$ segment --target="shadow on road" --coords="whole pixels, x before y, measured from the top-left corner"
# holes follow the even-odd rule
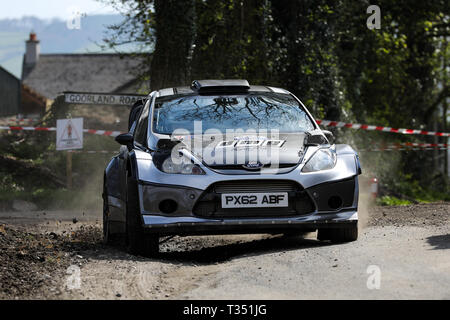
[[[160,253],[150,257],[135,256],[127,253],[123,238],[117,238],[111,246],[102,243],[102,230],[97,226],[81,226],[78,230],[71,232],[69,236],[56,235],[55,233],[48,233],[46,237],[54,238],[54,246],[72,256],[77,255],[93,260],[105,260],[113,262],[122,260],[133,261],[149,261],[167,263],[196,264],[211,264],[218,263],[244,256],[253,256],[319,247],[333,245],[329,242],[319,241],[312,237],[307,237],[307,234],[269,235],[203,236],[175,237],[160,245]]]
[[[202,237],[191,237],[187,243],[184,243],[185,238],[176,238],[171,240],[172,244],[164,244],[160,253],[150,258],[133,256],[128,254],[123,246],[106,247],[102,254],[89,254],[90,258],[96,260],[100,259],[115,260],[132,260],[141,261],[145,260],[157,262],[166,262],[188,264],[200,264],[205,265],[223,262],[242,256],[255,256],[273,253],[290,251],[330,245],[333,245],[328,242],[323,242],[313,239],[306,239],[300,236],[281,236],[275,237],[244,241],[240,240],[235,242],[225,244],[221,243],[219,239],[207,239],[208,243],[204,243]],[[211,243],[217,240],[217,244]]]
[[[304,249],[326,245],[328,244],[311,239],[305,239],[301,237],[275,237],[265,239],[255,240],[244,242],[221,245],[193,250],[177,251],[161,252],[157,257],[159,260],[184,262],[193,263],[208,264],[227,261],[235,257],[244,256],[255,256],[272,253],[289,251],[293,250]]]
[[[444,234],[446,235],[431,236],[427,238],[427,242],[432,246],[433,246],[433,250],[444,249],[450,249],[450,234]]]

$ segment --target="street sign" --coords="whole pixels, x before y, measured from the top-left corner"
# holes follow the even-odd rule
[[[57,119],[56,142],[56,150],[64,150],[83,149],[83,118],[73,118],[71,119]]]
[[[65,92],[64,95],[66,103],[75,104],[82,104],[105,105],[118,105],[129,106],[133,105],[137,101],[148,97],[144,95],[132,95],[112,94],[90,93]]]

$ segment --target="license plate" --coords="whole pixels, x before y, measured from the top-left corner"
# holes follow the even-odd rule
[[[274,207],[288,207],[288,195],[287,191],[282,193],[245,193],[222,194],[221,196],[222,208],[241,208]]]

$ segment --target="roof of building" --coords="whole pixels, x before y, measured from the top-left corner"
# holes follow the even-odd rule
[[[0,67],[0,72],[4,73],[7,76],[17,81],[20,81],[20,79],[19,79],[14,75],[12,73],[5,69],[1,66]]]
[[[5,69],[0,66],[0,117],[16,114],[18,113],[20,102],[20,80],[18,79],[12,74]]]
[[[53,99],[59,94],[65,91],[94,92],[101,92],[108,93],[126,90],[127,87],[137,82],[137,70],[143,60],[139,56],[133,55],[109,54],[41,54],[38,61],[35,66],[31,68],[24,63],[23,68],[22,77],[23,83],[35,91],[49,99]]]
[[[46,99],[46,98],[35,91],[31,88],[24,84],[22,84],[22,92],[27,94],[29,98],[34,100],[35,102],[40,103],[45,105]]]

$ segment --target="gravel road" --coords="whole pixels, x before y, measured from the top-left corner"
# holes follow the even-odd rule
[[[374,207],[368,211],[358,241],[339,245],[316,241],[314,232],[303,236],[263,235],[214,236],[174,238],[161,246],[161,255],[152,259],[131,256],[120,247],[104,246],[101,241],[101,218],[98,212],[0,212],[0,299],[252,299],[450,299],[450,202],[396,207]]]

